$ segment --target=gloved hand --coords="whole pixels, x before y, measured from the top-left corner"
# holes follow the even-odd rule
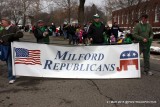
[[[45,38],[48,34],[48,32],[44,32],[43,35]]]
[[[2,39],[1,41],[0,39],[0,44],[3,43]]]

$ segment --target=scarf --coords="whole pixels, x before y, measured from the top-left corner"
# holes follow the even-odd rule
[[[102,27],[101,26],[101,22],[94,22],[94,25],[98,28]]]

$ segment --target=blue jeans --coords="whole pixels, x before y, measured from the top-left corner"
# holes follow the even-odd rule
[[[15,76],[13,76],[12,69],[12,59],[11,52],[9,52],[8,58],[6,62],[7,62],[8,74],[8,79],[11,80],[15,80]]]
[[[67,31],[65,30],[63,30],[64,39],[67,39]]]

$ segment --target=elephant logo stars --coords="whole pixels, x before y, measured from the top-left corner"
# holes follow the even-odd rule
[[[119,72],[123,70],[126,71],[128,70],[128,66],[131,65],[135,65],[137,71],[139,69],[138,66],[138,53],[135,51],[125,51],[121,53],[120,58],[120,65],[121,66],[117,67],[117,71],[119,71]]]

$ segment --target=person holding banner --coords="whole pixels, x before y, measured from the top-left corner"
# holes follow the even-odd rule
[[[150,70],[150,48],[152,41],[153,37],[153,33],[151,25],[148,23],[147,22],[148,16],[147,14],[143,14],[141,17],[141,23],[137,23],[134,28],[133,37],[137,40],[139,41],[140,45],[140,54],[143,53],[144,67],[144,73],[147,75],[153,75],[153,74]]]
[[[104,44],[104,38],[103,34],[105,31],[105,25],[101,22],[100,21],[100,16],[97,14],[96,14],[92,17],[94,18],[94,22],[90,25],[88,32],[88,37],[91,43],[94,44]]]
[[[11,48],[11,42],[16,41],[18,41],[20,37],[21,38],[23,37],[23,33],[15,26],[11,24],[11,22],[9,18],[2,18],[1,21],[1,23],[4,29],[0,32],[0,43],[2,47],[7,47],[5,48],[4,48],[5,54],[8,54],[3,56],[7,56],[6,59],[2,59],[5,60],[7,62],[8,74],[9,83],[11,84],[14,83],[15,79],[15,76],[13,76],[12,71],[12,63]]]

